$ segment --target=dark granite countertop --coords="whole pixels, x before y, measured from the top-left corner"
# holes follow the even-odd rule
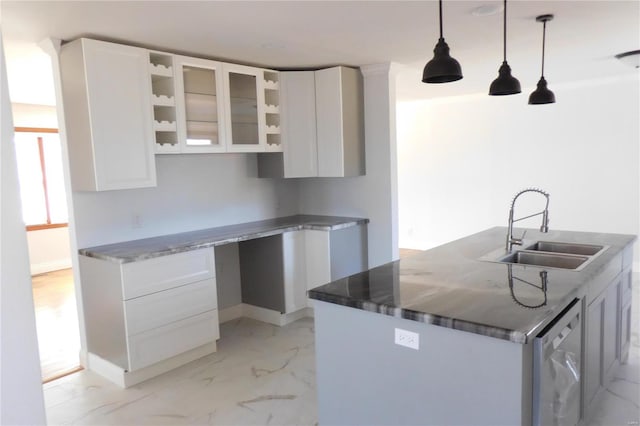
[[[297,215],[291,216],[192,231],[87,248],[79,249],[80,255],[121,263],[126,263],[193,250],[279,234],[292,231],[305,229],[331,231],[368,223],[369,219],[345,217],[309,215]]]
[[[635,240],[635,236],[629,235],[560,231],[544,233],[531,229],[527,230],[526,243],[538,241],[556,241],[604,245],[609,247],[580,271],[567,270],[520,265],[509,265],[478,260],[488,253],[505,246],[506,227],[496,227],[414,255],[316,288],[309,291],[309,298],[354,308],[480,334],[520,343],[526,343],[557,315],[576,297],[583,297],[589,284],[615,259],[622,259],[620,255],[624,248]],[[546,294],[533,285],[541,286],[541,270],[547,270],[547,289]],[[514,278],[510,287],[509,270]],[[522,279],[534,285],[525,284]],[[537,308],[526,307],[543,305]]]

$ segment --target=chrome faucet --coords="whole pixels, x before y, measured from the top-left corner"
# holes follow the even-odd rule
[[[526,229],[521,238],[515,238],[513,235],[513,224],[516,222],[533,217],[538,215],[542,215],[542,224],[540,227],[540,231],[544,233],[548,232],[548,223],[549,221],[548,216],[549,194],[542,190],[534,188],[530,188],[521,191],[516,194],[512,201],[509,215],[508,230],[506,240],[506,249],[507,253],[511,252],[514,245],[522,245]],[[545,209],[540,212],[516,219],[514,219],[514,206],[519,196],[528,192],[534,192],[543,195],[546,199]]]

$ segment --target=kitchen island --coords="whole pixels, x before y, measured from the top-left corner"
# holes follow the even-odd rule
[[[392,262],[311,290],[315,311],[319,424],[460,424],[487,425],[544,424],[550,411],[554,411],[559,424],[574,424],[589,415],[589,408],[597,398],[628,350],[630,316],[632,244],[636,237],[628,235],[557,231],[545,233],[529,230],[523,248],[541,240],[602,245],[602,251],[579,270],[491,262],[481,259],[504,246],[506,228],[496,227],[396,262]],[[557,347],[573,328],[573,349],[556,353],[566,361],[556,370],[570,379],[564,384],[542,380],[550,373],[535,367],[536,336],[545,336],[569,311],[577,317],[559,332],[560,339],[542,343]]]

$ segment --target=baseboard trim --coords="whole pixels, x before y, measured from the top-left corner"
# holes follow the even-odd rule
[[[132,371],[128,371],[94,354],[89,352],[88,357],[88,369],[98,374],[123,388],[127,388],[172,370],[181,366],[210,354],[216,352],[217,348],[216,342],[211,342],[176,356],[138,370]]]
[[[283,314],[277,311],[272,310],[248,304],[242,303],[234,306],[219,310],[219,320],[220,324],[243,317],[250,318],[259,321],[279,326],[283,326],[305,317],[313,317],[313,309],[308,307],[291,313]]]
[[[72,267],[71,259],[69,258],[67,259],[61,259],[53,261],[40,263],[30,265],[30,269],[31,275],[36,275],[45,273],[64,269],[68,269]]]
[[[219,323],[221,324],[241,317],[243,316],[243,303],[223,309],[219,309],[218,314]]]

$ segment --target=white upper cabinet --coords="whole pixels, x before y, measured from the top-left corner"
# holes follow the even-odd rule
[[[180,142],[182,152],[222,152],[226,151],[224,95],[224,87],[222,73],[222,64],[219,62],[182,56],[176,56],[174,60],[176,67],[176,90],[180,95],[178,99],[178,138]]]
[[[327,177],[360,176],[365,174],[364,139],[364,101],[362,76],[359,70],[345,67],[335,67],[315,72],[318,172],[318,176]]]
[[[259,176],[292,178],[303,177],[335,177],[360,176],[365,174],[364,113],[363,81],[359,70],[345,67],[334,67],[317,71],[280,72],[281,134],[283,150],[282,157],[269,154],[259,156]]]
[[[264,152],[266,148],[265,98],[264,87],[264,70],[246,66],[224,63],[223,66],[225,97],[225,108],[227,112],[225,119],[226,126],[225,131],[227,152]]]
[[[284,177],[309,177],[318,176],[318,166],[316,124],[316,111],[315,78],[313,72],[301,71],[299,72],[287,72],[281,73],[280,84],[280,93],[282,110],[281,114],[282,126]]]
[[[67,138],[69,150],[72,186],[74,190],[96,191],[150,187],[156,186],[151,88],[149,73],[149,51],[139,48],[80,38],[63,46],[60,55],[62,92]]]

